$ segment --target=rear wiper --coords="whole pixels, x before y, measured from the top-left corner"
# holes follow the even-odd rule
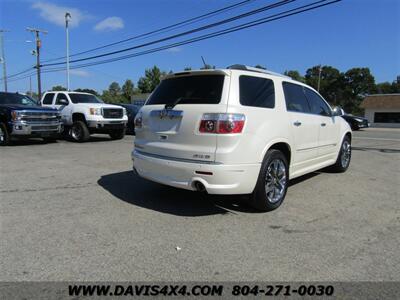
[[[165,104],[165,109],[171,109],[175,107],[180,101],[184,99],[184,97],[181,97],[177,98],[174,102]]]

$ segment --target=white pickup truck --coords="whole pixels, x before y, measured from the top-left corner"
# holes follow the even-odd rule
[[[64,125],[65,131],[74,141],[81,142],[87,141],[92,133],[102,133],[109,134],[112,139],[122,139],[125,134],[126,126],[128,119],[125,108],[116,105],[106,104],[94,95],[88,93],[59,91],[51,91],[44,94],[41,100],[41,105],[58,109],[61,113],[62,118]]]

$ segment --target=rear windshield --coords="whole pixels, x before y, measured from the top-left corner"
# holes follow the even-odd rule
[[[171,104],[177,102],[180,104],[217,104],[220,102],[222,93],[224,79],[224,75],[195,75],[193,76],[177,77],[163,80],[150,97],[146,103],[146,105],[164,104]]]
[[[96,96],[88,94],[84,94],[70,93],[69,95],[72,102],[76,104],[79,103],[103,103],[103,101],[96,97]]]

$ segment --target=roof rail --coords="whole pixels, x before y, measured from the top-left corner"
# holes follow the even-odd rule
[[[277,76],[286,78],[291,79],[291,77],[275,72],[264,69],[253,67],[248,66],[240,64],[235,64],[228,67],[227,68],[227,69],[242,70],[250,71],[267,74]]]

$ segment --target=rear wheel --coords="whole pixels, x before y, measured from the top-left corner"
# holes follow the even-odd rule
[[[282,203],[286,195],[288,185],[289,169],[287,160],[284,154],[280,150],[271,149],[267,153],[262,164],[256,186],[250,197],[250,204],[256,209],[264,211],[270,211],[279,207]]]
[[[345,136],[342,143],[338,156],[336,163],[331,167],[332,171],[337,172],[345,172],[348,168],[350,164],[351,158],[351,141],[349,137]]]
[[[5,124],[4,123],[0,123],[0,146],[6,146],[10,144],[10,137]]]
[[[125,130],[126,132],[125,128],[121,128],[123,129],[118,129],[112,130],[109,134],[111,138],[111,139],[115,140],[122,139],[125,135]]]
[[[86,125],[83,121],[75,121],[69,131],[69,134],[72,139],[77,142],[84,142],[90,139],[90,133]]]

